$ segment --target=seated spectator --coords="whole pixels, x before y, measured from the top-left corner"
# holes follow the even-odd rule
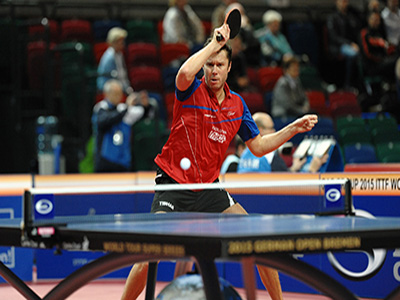
[[[385,8],[382,10],[381,15],[386,34],[386,38],[388,42],[394,45],[399,46],[400,38],[400,17],[399,0],[387,0]]]
[[[265,26],[255,31],[255,35],[258,39],[261,45],[261,49],[264,60],[268,64],[274,63],[281,64],[284,56],[287,55],[293,56],[294,52],[291,47],[285,36],[280,32],[281,26],[282,18],[281,14],[274,10],[267,10],[264,14],[262,19]]]
[[[293,172],[298,172],[307,161],[306,157],[300,159],[298,158],[293,158],[293,162],[292,167],[288,168],[280,155],[278,149],[261,157],[256,157],[247,147],[243,152],[240,158],[237,173],[264,172],[284,172],[288,171]],[[259,128],[261,136],[274,133],[275,132],[274,123],[271,117],[267,113],[259,112],[253,115],[253,118]],[[325,156],[321,158],[317,157],[313,158],[310,164],[309,172],[317,172],[329,157]]]
[[[148,106],[147,102],[142,104],[138,94],[132,94],[127,97],[126,103],[122,103],[123,97],[123,86],[118,80],[110,79],[104,85],[103,92],[105,99],[99,102],[94,106],[92,118],[93,132],[95,139],[95,172],[126,172],[132,170],[131,161],[131,126],[145,115],[146,110],[144,106]]]
[[[328,46],[330,54],[337,59],[345,58],[346,69],[344,76],[344,87],[348,88],[352,86],[358,86],[359,79],[357,79],[356,75],[358,71],[358,62],[360,55],[360,50],[358,44],[358,36],[362,26],[362,19],[359,12],[349,5],[349,0],[336,0],[336,12],[327,17],[328,42]]]
[[[380,31],[379,28],[381,21],[381,17],[379,12],[371,12],[368,18],[368,27],[363,29],[361,32],[361,41],[364,58],[364,69],[366,75],[380,75],[394,84],[395,81],[395,70],[396,62],[399,57],[399,53],[397,47],[386,40]]]
[[[105,82],[112,78],[118,79],[122,83],[124,92],[128,94],[132,93],[133,91],[128,78],[128,73],[124,57],[125,40],[127,36],[127,31],[119,27],[115,27],[110,29],[107,35],[107,42],[109,46],[102,56],[99,63],[97,71],[98,72],[97,85],[97,90],[102,93]]]
[[[163,21],[163,43],[184,43],[188,44],[189,48],[197,47],[199,45],[203,44],[205,40],[205,34],[202,22],[188,3],[188,0],[169,0],[170,7],[165,14]]]
[[[369,0],[366,7],[365,12],[363,15],[363,19],[362,28],[364,28],[368,26],[368,22],[367,22],[369,14],[374,11],[380,13],[382,12],[383,8],[381,2],[378,0]],[[382,21],[379,29],[384,37],[386,38],[386,30]]]
[[[234,38],[231,43],[232,49],[232,58],[231,67],[227,81],[228,84],[231,90],[238,92],[244,91],[250,88],[250,83],[247,72],[247,63],[246,58],[243,52],[243,47],[242,38],[240,34]]]
[[[294,56],[287,59],[283,62],[283,74],[276,83],[273,90],[273,95],[271,107],[271,113],[274,118],[289,117],[297,117],[310,112],[309,102],[299,78],[300,70],[300,61]]]
[[[243,152],[246,148],[246,145],[240,137],[239,135],[236,135],[234,142],[235,142],[235,153],[233,154],[228,155],[224,161],[221,167],[220,174],[223,174],[233,172],[237,172],[237,168],[239,163],[240,158]]]
[[[218,28],[219,27],[224,23],[226,11],[227,7],[231,4],[238,1],[234,0],[222,0],[220,4],[213,10],[211,20],[212,25],[212,29]]]

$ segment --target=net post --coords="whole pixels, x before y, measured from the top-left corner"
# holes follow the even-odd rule
[[[22,208],[23,214],[23,220],[22,229],[24,233],[31,227],[32,227],[32,194],[30,190],[25,190],[24,193],[22,201],[23,209]]]
[[[353,204],[352,191],[351,181],[347,178],[345,184],[344,183],[345,195],[345,207],[346,215],[355,215],[354,208]]]

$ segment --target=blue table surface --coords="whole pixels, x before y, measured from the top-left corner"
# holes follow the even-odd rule
[[[400,230],[400,218],[382,217],[371,219],[356,217],[297,215],[236,215],[193,213],[146,214],[142,214],[103,216],[90,216],[74,218],[64,218],[59,223],[66,223],[61,226],[67,229],[100,232],[116,232],[132,234],[138,233],[160,235],[166,235],[171,234],[180,236],[223,237],[265,236],[322,233],[331,233],[387,231]],[[17,227],[22,223],[20,219],[7,220],[3,219],[0,222],[0,227]]]

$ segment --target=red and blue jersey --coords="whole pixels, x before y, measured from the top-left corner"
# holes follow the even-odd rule
[[[226,152],[231,141],[238,133],[244,142],[257,136],[259,131],[243,98],[236,93],[231,91],[226,83],[224,87],[226,98],[220,105],[215,95],[207,86],[204,81],[196,78],[190,87],[185,91],[176,90],[172,124],[170,137],[163,148],[161,153],[155,159],[156,164],[178,183],[212,183],[218,178],[220,169]],[[185,157],[189,159],[191,163],[189,169],[185,170],[180,167],[180,161]]]

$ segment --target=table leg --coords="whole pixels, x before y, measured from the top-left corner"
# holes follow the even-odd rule
[[[37,300],[42,299],[33,291],[16,275],[0,261],[0,275],[11,285],[23,296],[27,299]]]
[[[358,298],[344,286],[330,276],[316,268],[306,263],[293,258],[291,255],[267,255],[265,256],[257,256],[255,259],[255,263],[271,267],[284,272],[290,276],[300,280],[333,299],[357,300]]]
[[[223,297],[221,291],[219,282],[219,278],[215,264],[213,260],[203,259],[196,259],[202,276],[205,294],[207,300],[223,300]]]
[[[158,263],[156,262],[149,262],[148,273],[147,278],[146,291],[145,300],[154,300],[155,289],[157,277],[157,269]]]

